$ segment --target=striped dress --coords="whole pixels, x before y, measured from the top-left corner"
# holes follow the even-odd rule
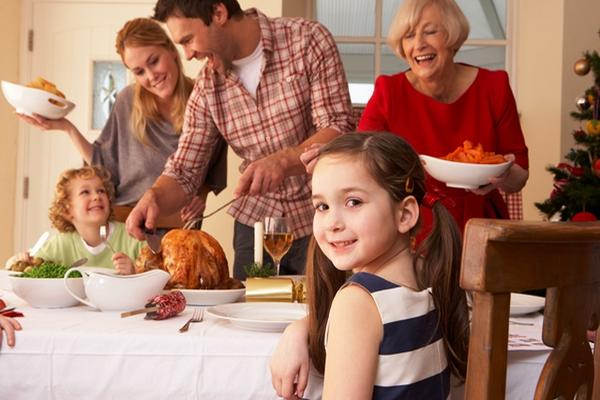
[[[450,373],[441,334],[437,328],[438,314],[434,306],[430,290],[417,291],[397,285],[373,274],[361,272],[351,276],[347,284],[358,284],[369,292],[375,301],[383,323],[383,337],[379,350],[379,358],[372,399],[426,399],[431,400],[448,398],[450,387]]]

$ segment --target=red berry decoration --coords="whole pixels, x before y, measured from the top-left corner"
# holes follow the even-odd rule
[[[584,130],[580,129],[577,130],[573,132],[573,137],[578,141],[583,140],[587,135],[587,134]]]
[[[600,177],[600,158],[597,158],[592,165],[592,167],[594,174],[598,177]]]
[[[595,215],[589,212],[579,212],[574,215],[571,219],[571,221],[576,222],[589,222],[596,221],[597,219]]]

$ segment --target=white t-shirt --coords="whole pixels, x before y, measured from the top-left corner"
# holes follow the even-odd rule
[[[232,61],[232,70],[239,78],[244,86],[255,100],[256,98],[256,92],[260,77],[260,73],[263,57],[263,49],[262,42],[260,41],[253,53],[248,56],[241,59]]]

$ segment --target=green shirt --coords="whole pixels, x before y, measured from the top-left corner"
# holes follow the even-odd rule
[[[68,266],[75,261],[84,257],[88,259],[86,266],[113,268],[112,257],[112,252],[107,245],[100,253],[93,255],[86,247],[79,233],[75,232],[61,233],[49,239],[45,244],[34,256],[43,258],[46,261],[51,261]],[[116,251],[122,252],[130,257],[134,262],[137,257],[140,250],[146,243],[129,236],[125,229],[125,225],[120,222],[111,222],[114,227],[108,239],[109,242]]]

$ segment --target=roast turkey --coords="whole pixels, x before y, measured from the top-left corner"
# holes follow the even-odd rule
[[[155,254],[146,246],[142,248],[135,264],[136,272],[140,273],[148,270],[160,268],[168,272],[171,276],[166,286],[167,289],[175,288],[182,289],[225,289],[240,288],[244,286],[237,280],[229,277],[229,271],[227,261],[223,250],[218,241],[207,233],[199,230],[173,229],[162,238],[160,252]]]

